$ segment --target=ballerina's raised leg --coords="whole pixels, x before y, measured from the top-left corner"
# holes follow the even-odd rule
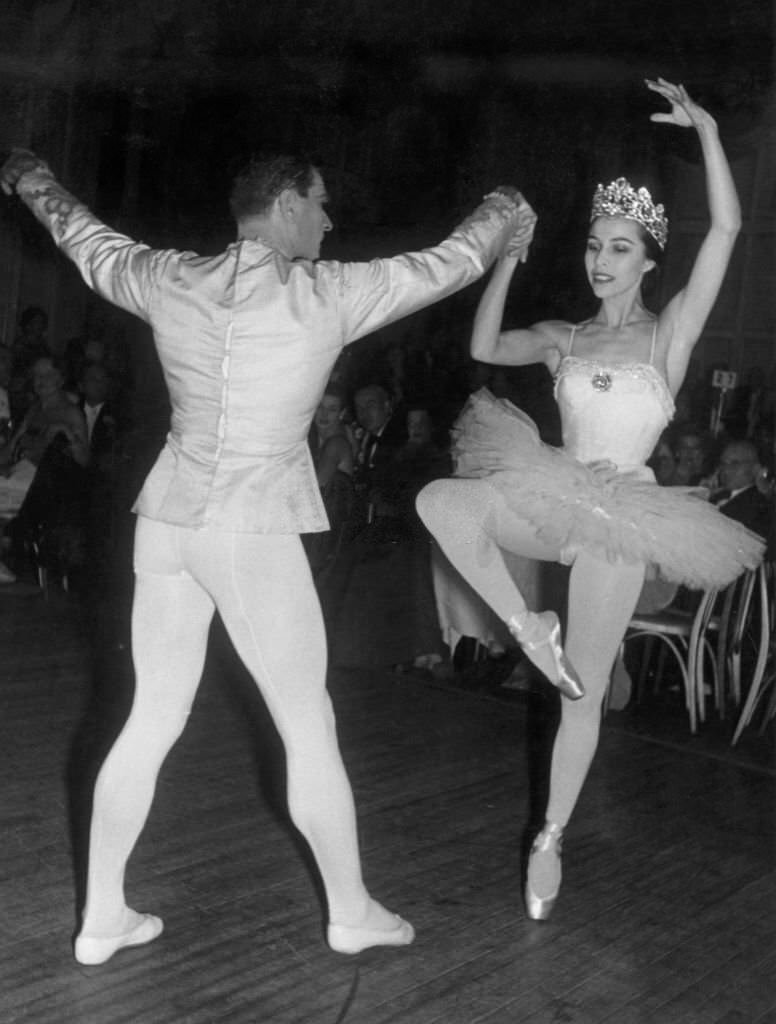
[[[546,561],[558,561],[560,551],[540,542],[532,525],[512,512],[504,496],[484,479],[437,480],[425,487],[416,500],[418,513],[454,566],[503,620],[528,657],[564,696],[577,701],[584,693],[584,688],[572,663],[563,651],[557,615],[551,611],[536,613],[529,610],[504,561],[503,549],[528,558]]]

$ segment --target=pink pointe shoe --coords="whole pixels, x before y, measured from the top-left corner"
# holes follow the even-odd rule
[[[547,920],[551,913],[559,892],[561,880],[561,860],[563,828],[553,823],[546,822],[542,830],[536,838],[532,846],[528,863],[524,896],[526,908],[529,918],[539,921]],[[551,891],[539,896],[537,890],[547,886],[549,876]],[[543,876],[541,887],[538,882],[539,875]]]
[[[81,964],[92,966],[103,964],[121,949],[140,946],[151,942],[163,932],[163,923],[161,919],[151,914],[144,914],[136,925],[128,931],[115,936],[101,936],[91,937],[82,933],[75,939],[74,950],[75,959]]]
[[[578,700],[586,694],[581,681],[574,668],[564,652],[561,642],[560,627],[557,615],[551,611],[533,613],[526,610],[509,619],[507,624],[510,632],[520,645],[527,656],[564,696],[572,700]]]

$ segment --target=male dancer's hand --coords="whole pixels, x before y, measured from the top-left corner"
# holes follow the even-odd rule
[[[46,163],[29,150],[18,148],[14,148],[0,170],[0,186],[6,195],[12,195],[20,178],[26,173],[32,170],[41,169],[51,174],[50,169]]]

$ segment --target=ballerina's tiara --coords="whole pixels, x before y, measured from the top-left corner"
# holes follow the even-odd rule
[[[655,205],[648,190],[644,187],[635,190],[625,177],[620,177],[606,186],[599,184],[594,194],[590,220],[602,215],[631,219],[641,224],[657,242],[662,251],[665,247],[668,231],[668,221],[662,204]]]

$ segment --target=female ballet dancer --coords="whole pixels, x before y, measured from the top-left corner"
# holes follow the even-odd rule
[[[497,399],[484,389],[473,395],[455,427],[456,479],[432,482],[418,497],[418,511],[450,560],[505,621],[527,655],[566,696],[554,747],[546,821],[531,849],[524,892],[530,918],[548,918],[561,885],[561,836],[575,805],[597,745],[602,704],[612,665],[637,601],[648,565],[664,577],[693,587],[724,586],[762,557],[761,539],[725,517],[690,488],[659,487],[645,463],[673,413],[673,400],[683,381],[691,354],[719,290],[741,222],[737,196],[713,117],[691,100],[684,88],[660,79],[645,84],[671,104],[670,113],[651,114],[651,120],[696,129],[705,163],[711,221],[686,285],[656,317],[642,303],[642,278],[657,265],[667,238],[667,218],[645,188],[634,189],[623,177],[595,191],[585,258],[588,281],[600,304],[595,316],[581,325],[546,320],[527,329],[499,332],[505,299],[516,264],[527,257],[524,246],[508,245],[494,270],[475,316],[471,352],[477,360],[506,366],[544,362],[554,376],[563,429],[563,450],[544,446],[532,421],[509,403]],[[503,549],[525,556],[571,564],[565,654],[560,645],[558,619],[553,612],[531,613],[505,567]]]

